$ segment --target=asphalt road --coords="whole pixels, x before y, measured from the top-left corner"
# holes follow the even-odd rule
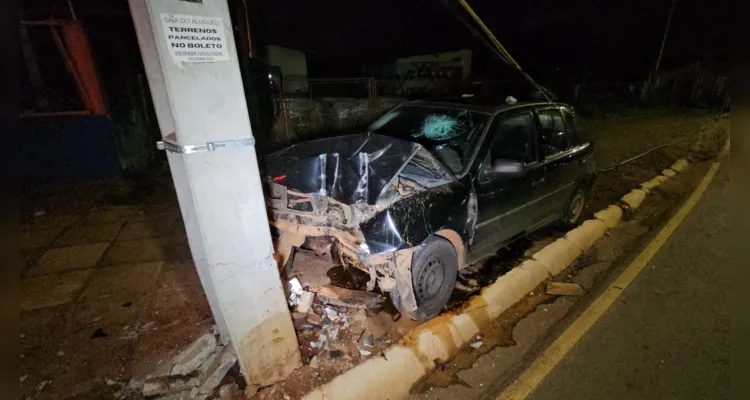
[[[532,400],[563,399],[730,399],[730,328],[729,305],[730,300],[729,249],[729,167],[726,159],[704,196],[644,269],[611,307],[526,398]]]

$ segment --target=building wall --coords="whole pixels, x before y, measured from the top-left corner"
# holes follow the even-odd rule
[[[308,90],[306,57],[304,52],[276,45],[267,45],[267,61],[269,66],[276,66],[280,68],[285,81],[284,92],[290,93],[299,92],[305,92]]]
[[[436,85],[446,81],[455,81],[468,80],[471,75],[471,62],[472,54],[471,50],[466,49],[455,51],[412,56],[397,59],[395,65],[397,75],[401,85],[401,91],[407,93],[411,91],[430,90]]]

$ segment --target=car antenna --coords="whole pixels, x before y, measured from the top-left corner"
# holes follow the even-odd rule
[[[458,0],[458,1],[468,13],[482,29],[489,38],[491,43],[495,46],[495,49],[501,58],[512,66],[516,68],[521,75],[545,97],[548,101],[553,102],[552,98],[548,95],[547,90],[537,83],[527,74],[510,54],[498,40],[489,28],[484,23],[481,19],[465,0]]]

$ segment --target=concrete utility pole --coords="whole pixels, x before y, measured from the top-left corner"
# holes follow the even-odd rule
[[[231,341],[237,353],[242,370],[249,383],[267,385],[283,379],[301,364],[299,347],[286,302],[272,244],[250,124],[226,0],[129,0],[143,59],[184,221],[192,254],[204,289],[224,342]]]

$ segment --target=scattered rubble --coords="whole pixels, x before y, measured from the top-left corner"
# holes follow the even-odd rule
[[[546,293],[552,295],[575,296],[583,296],[585,292],[581,285],[573,283],[559,282],[547,282],[546,287]]]
[[[302,313],[306,313],[309,311],[315,296],[315,294],[311,292],[303,291],[299,299],[297,306],[297,312]]]
[[[208,332],[202,336],[173,360],[170,375],[188,375],[199,367],[214,351],[217,345],[216,337]]]
[[[235,383],[228,383],[230,384],[225,384],[220,387],[218,393],[220,400],[231,400],[237,398],[239,395],[239,386]]]
[[[288,281],[286,286],[287,292],[288,302],[290,307],[295,307],[298,303],[301,296],[304,290],[298,279],[295,277]]]
[[[206,371],[207,378],[200,387],[198,392],[202,394],[209,394],[213,392],[215,388],[219,385],[226,374],[235,364],[237,362],[237,358],[233,351],[228,346],[220,352],[218,357]]]
[[[311,313],[308,313],[306,318],[308,323],[315,325],[320,326],[323,324],[323,317],[313,312],[309,312]]]
[[[44,380],[39,383],[37,387],[37,390],[41,392],[42,391],[49,385],[51,384],[51,381],[47,380]]]
[[[243,394],[245,399],[250,399],[254,398],[258,391],[259,391],[260,387],[256,385],[251,384],[247,386],[246,386]]]
[[[239,386],[233,384],[220,386],[225,377],[231,368],[236,365],[237,358],[231,347],[226,347],[219,344],[214,333],[207,333],[197,339],[187,348],[171,360],[163,364],[147,378],[145,382],[140,383],[132,381],[125,387],[139,387],[141,395],[147,397],[154,397],[159,400],[198,399],[206,399],[213,395],[218,390],[218,399],[229,399],[239,397]]]
[[[317,296],[324,303],[352,308],[377,308],[381,307],[384,300],[383,296],[372,292],[347,289],[335,286],[327,286],[318,291]]]

